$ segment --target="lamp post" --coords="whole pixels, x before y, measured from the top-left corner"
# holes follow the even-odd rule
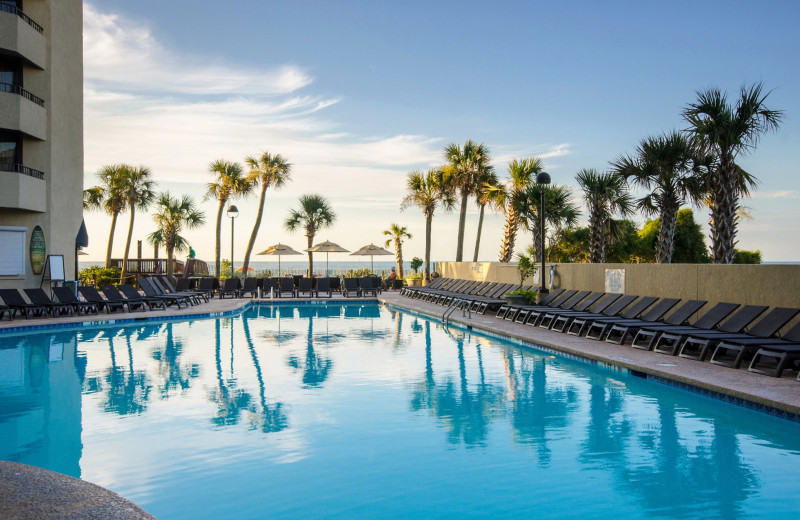
[[[234,205],[230,205],[227,210],[227,214],[231,220],[231,277],[233,277],[235,272],[234,269],[234,220],[239,214],[237,207]]]
[[[549,185],[551,181],[551,177],[548,173],[543,171],[538,174],[536,178],[536,183],[541,187],[540,218],[540,236],[541,258],[540,287],[538,291],[539,295],[550,293],[545,284],[545,198],[546,185]]]

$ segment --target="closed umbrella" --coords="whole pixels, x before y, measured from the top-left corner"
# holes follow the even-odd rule
[[[305,251],[312,252],[326,252],[326,277],[328,274],[328,254],[331,252],[350,252],[339,245],[329,241],[325,241],[310,248]],[[309,272],[309,277],[311,274]]]
[[[351,254],[351,256],[371,256],[371,272],[375,273],[374,272],[374,256],[393,256],[393,253],[381,247],[377,246],[373,244],[370,244],[363,247],[357,251]]]
[[[281,274],[280,261],[280,257],[284,255],[302,255],[302,253],[295,250],[289,246],[279,243],[269,247],[265,250],[257,254],[260,255],[278,256],[278,262],[279,266],[278,271],[278,276],[282,275]]]

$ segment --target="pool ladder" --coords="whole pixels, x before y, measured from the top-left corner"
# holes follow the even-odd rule
[[[442,316],[442,321],[446,328],[448,323],[449,319],[453,312],[459,308],[460,303],[466,305],[461,307],[462,313],[462,317],[467,317],[471,320],[471,301],[465,299],[457,298],[453,298],[447,308],[444,312]]]

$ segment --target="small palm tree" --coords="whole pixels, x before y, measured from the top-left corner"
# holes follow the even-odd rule
[[[612,163],[612,170],[618,175],[649,192],[636,203],[645,214],[660,216],[660,229],[656,244],[656,262],[661,263],[670,263],[674,249],[674,237],[678,211],[685,202],[697,202],[702,196],[703,184],[702,173],[697,170],[702,163],[688,139],[682,133],[673,132],[657,137],[649,137],[641,141],[634,156],[623,156]]]
[[[561,185],[550,185],[530,184],[524,193],[524,197],[519,200],[515,209],[522,219],[521,224],[532,233],[533,237],[532,247],[530,248],[531,256],[534,260],[540,260],[544,245],[541,241],[541,232],[540,223],[542,190],[544,190],[545,198],[545,226],[551,229],[551,236],[557,236],[561,229],[574,227],[580,214],[579,207],[572,202],[569,188]]]
[[[135,214],[137,208],[144,211],[149,207],[155,196],[154,188],[155,184],[150,169],[144,166],[135,167],[131,166],[125,166],[122,183],[122,191],[130,211],[130,219],[123,259],[120,279],[120,283],[125,283],[126,273],[134,224]]]
[[[476,193],[478,186],[478,179],[486,170],[491,168],[489,150],[484,144],[468,140],[462,147],[452,142],[446,146],[444,155],[446,163],[443,169],[445,181],[445,186],[449,186],[454,192],[458,191],[461,198],[456,256],[455,261],[459,262],[463,260],[463,251],[467,205],[468,198]]]
[[[479,207],[479,217],[473,261],[474,262],[478,261],[481,236],[485,210],[487,204],[493,209],[501,208],[504,198],[502,194],[502,187],[499,186],[499,180],[492,167],[490,167],[482,171],[478,179],[478,187],[476,190],[476,202]]]
[[[205,224],[205,216],[197,207],[192,197],[185,195],[178,199],[171,196],[169,192],[160,193],[155,203],[156,211],[153,217],[158,229],[148,236],[149,243],[155,246],[164,246],[167,252],[167,274],[172,277],[175,250],[185,252],[188,248],[188,243],[181,233],[184,229],[194,229]]]
[[[689,131],[698,146],[706,153],[715,157],[717,165],[710,171],[708,187],[711,197],[711,231],[713,262],[729,264],[734,260],[738,217],[739,199],[754,182],[754,178],[747,178],[748,174],[736,164],[737,157],[755,148],[761,135],[772,130],[777,130],[783,117],[783,112],[769,109],[765,103],[770,92],[763,93],[763,84],[757,83],[748,88],[742,87],[735,106],[729,105],[726,94],[715,88],[697,93],[697,101],[688,105],[682,115],[690,124]]]
[[[221,225],[224,208],[228,200],[234,197],[246,195],[252,192],[254,186],[253,182],[244,175],[240,164],[223,160],[215,160],[209,166],[209,173],[213,174],[215,181],[207,184],[207,190],[204,200],[213,199],[218,199],[218,208],[216,220],[215,265],[215,272],[218,277],[221,272]]]
[[[110,267],[114,235],[117,219],[120,213],[125,209],[127,202],[122,190],[125,168],[122,164],[102,166],[96,175],[100,181],[99,185],[84,191],[84,209],[91,210],[101,210],[111,216],[111,222],[107,247],[105,267]]]
[[[447,212],[454,207],[455,201],[454,193],[447,185],[443,173],[440,169],[431,169],[426,173],[416,170],[409,173],[407,177],[407,188],[408,192],[402,202],[401,210],[414,205],[421,208],[426,220],[425,271],[425,280],[430,282],[430,257],[432,226],[432,220],[437,205],[441,205]]]
[[[386,240],[385,245],[387,247],[393,242],[394,244],[398,269],[399,278],[404,280],[403,265],[402,244],[404,239],[411,239],[412,235],[407,232],[407,227],[392,223],[389,229],[383,231],[383,234],[389,236],[390,238]]]
[[[260,183],[261,189],[258,209],[256,218],[246,250],[243,266],[243,273],[247,273],[251,254],[259,231],[262,218],[266,193],[269,188],[280,189],[291,180],[291,167],[286,158],[279,154],[273,155],[265,151],[260,157],[248,156],[245,161],[250,170],[247,177],[254,183]]]
[[[517,210],[521,200],[525,199],[525,191],[536,175],[544,170],[543,161],[538,158],[533,157],[520,160],[515,159],[508,164],[509,179],[506,187],[502,189],[498,188],[496,196],[506,216],[503,239],[498,261],[506,263],[510,262],[513,256],[516,236],[520,222],[520,216]]]
[[[627,189],[627,185],[624,178],[612,173],[601,173],[594,169],[583,169],[576,176],[579,186],[583,189],[589,215],[590,248],[589,261],[593,263],[604,263],[606,259],[606,237],[609,233],[613,224],[613,215],[618,213],[626,217],[633,212],[634,202]]]
[[[328,202],[323,196],[315,194],[302,195],[299,200],[300,204],[300,210],[291,210],[289,216],[285,222],[285,226],[287,230],[292,232],[302,228],[305,230],[309,250],[313,246],[314,236],[318,230],[331,226],[336,219],[336,215],[330,207]],[[308,275],[310,278],[313,274],[313,253],[308,250]]]

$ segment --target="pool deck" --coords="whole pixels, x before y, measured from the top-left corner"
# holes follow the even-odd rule
[[[795,420],[800,416],[800,385],[792,371],[780,379],[747,372],[746,367],[736,370],[711,364],[637,349],[627,346],[595,341],[495,318],[494,314],[463,316],[461,311],[455,311],[448,321],[454,325],[518,340],[532,346],[541,345],[544,349],[606,366],[625,369],[636,375],[681,388]],[[113,493],[90,483],[30,466],[0,461],[0,518],[117,518],[146,519],[152,517],[138,507]],[[150,319],[169,320],[193,317],[213,317],[237,312],[254,300],[248,299],[214,298],[210,302],[179,310],[175,309],[54,318],[0,320],[0,332],[25,332],[49,328],[92,323],[116,323]],[[441,319],[446,307],[400,296],[399,292],[385,291],[376,299],[382,303]],[[318,300],[336,302],[375,301],[375,298],[344,298],[336,296]],[[274,300],[280,303],[308,302],[309,298]]]

